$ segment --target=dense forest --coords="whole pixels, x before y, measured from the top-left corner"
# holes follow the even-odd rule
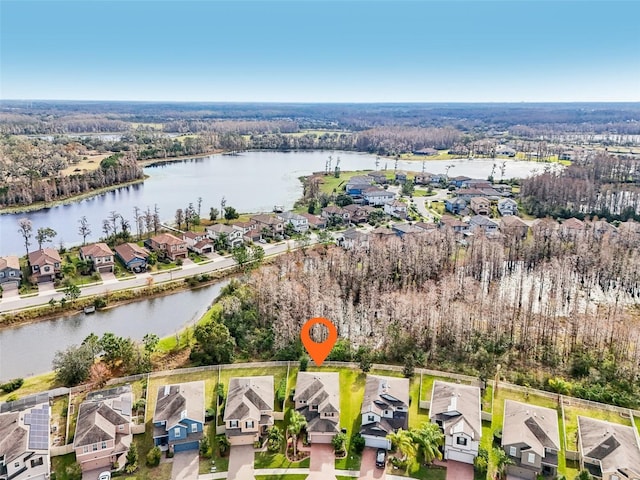
[[[551,171],[524,179],[521,183],[521,204],[528,213],[537,217],[551,216],[564,218],[575,217],[582,218],[586,216],[625,221],[631,219],[640,220],[640,160],[629,157],[600,154],[583,161],[574,163],[567,168],[560,171]]]
[[[209,328],[219,325],[215,337],[202,336],[194,360],[230,360],[228,346],[235,343],[238,354],[245,357],[296,359],[301,355],[299,332],[306,319],[322,315],[336,324],[341,339],[329,358],[337,360],[354,360],[368,352],[374,360],[401,363],[409,361],[423,365],[460,370],[486,378],[492,377],[498,363],[509,380],[556,391],[568,389],[582,397],[625,405],[637,405],[640,342],[636,304],[640,296],[640,265],[638,224],[632,224],[619,235],[600,234],[596,228],[589,228],[580,239],[562,230],[537,228],[533,237],[523,240],[513,237],[497,240],[476,236],[463,248],[451,233],[438,231],[410,237],[372,240],[369,250],[347,250],[322,247],[285,256],[255,272],[244,284],[230,285],[220,302],[221,310]],[[220,358],[218,345],[227,344],[227,356]]]

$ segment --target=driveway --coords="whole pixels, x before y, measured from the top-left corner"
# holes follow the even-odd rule
[[[474,472],[473,465],[461,462],[450,460],[446,460],[446,480],[473,480],[474,476]]]
[[[254,474],[254,450],[253,445],[237,445],[235,446],[231,446],[230,451],[227,480],[250,480],[255,479]]]
[[[190,450],[188,451],[175,453],[173,460],[171,480],[189,480],[198,478],[199,468],[199,454],[198,450]]]
[[[113,282],[117,281],[115,274],[112,272],[101,272],[100,275],[103,282]]]
[[[11,298],[18,298],[19,296],[19,289],[17,288],[4,288],[2,294],[2,299],[5,300]]]
[[[98,480],[100,473],[107,471],[111,471],[109,467],[104,467],[97,469],[84,471],[82,474],[82,480]]]
[[[54,282],[44,282],[38,284],[38,294],[40,295],[46,292],[51,292],[55,291]]]
[[[385,468],[376,468],[375,464],[375,460],[377,448],[366,447],[363,452],[362,456],[362,460],[359,479],[364,479],[368,480],[375,479],[381,479],[385,477]]]
[[[335,480],[335,457],[333,447],[328,444],[316,444],[310,446],[310,473],[306,480]]]

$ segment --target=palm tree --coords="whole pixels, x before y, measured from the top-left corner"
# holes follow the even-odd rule
[[[417,448],[413,438],[410,432],[402,429],[400,429],[395,432],[388,434],[386,438],[390,440],[393,448],[399,452],[402,456],[401,460],[406,463],[408,471],[415,462],[417,453]]]
[[[493,455],[495,460],[495,464],[497,468],[500,478],[504,477],[507,466],[513,464],[513,462],[503,449],[494,447],[493,450]]]
[[[268,436],[268,452],[278,452],[284,438],[279,428],[275,425],[269,429]]]
[[[287,428],[287,432],[293,437],[293,450],[294,458],[297,458],[297,442],[298,436],[302,430],[307,424],[305,417],[300,413],[296,411],[293,411],[289,419],[289,424]]]
[[[423,422],[417,430],[416,429],[411,432],[414,441],[418,446],[419,451],[421,452],[427,465],[430,465],[434,459],[442,459],[442,454],[439,448],[443,443],[444,435],[437,424],[429,422]]]

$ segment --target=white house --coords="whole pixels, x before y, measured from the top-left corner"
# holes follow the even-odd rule
[[[513,215],[517,215],[517,209],[518,211],[517,203],[513,199],[507,198],[503,198],[498,201],[498,210],[501,216]]]
[[[480,395],[479,387],[435,381],[433,387],[429,414],[431,421],[439,425],[443,431],[445,439],[444,452],[444,459],[448,459],[473,464],[478,452],[482,431]]]
[[[365,441],[365,445],[369,447],[391,449],[391,442],[386,438],[387,434],[394,432],[401,428],[406,430],[408,426],[409,388],[409,379],[405,378],[376,376],[377,375],[367,375],[361,413],[362,417],[360,433]]]
[[[241,246],[243,243],[244,229],[222,224],[215,224],[205,228],[209,237],[214,241],[221,237],[226,236],[226,242],[229,247],[233,248],[237,246]]]
[[[407,204],[402,202],[398,200],[392,200],[384,205],[384,212],[389,215],[394,217],[403,219],[407,217]]]
[[[382,206],[391,201],[395,198],[394,193],[382,189],[376,188],[369,188],[364,191],[362,195],[365,202],[370,205],[377,206]]]
[[[291,212],[283,212],[278,214],[277,213],[277,217],[282,220],[285,225],[289,223],[293,226],[293,228],[296,232],[301,233],[306,231],[310,228],[308,219],[301,215]]]

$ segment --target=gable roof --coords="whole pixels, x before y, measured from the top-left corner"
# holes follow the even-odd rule
[[[74,439],[74,448],[90,445],[104,441],[115,440],[118,433],[117,426],[131,423],[133,396],[130,385],[119,389],[114,389],[98,392],[93,392],[80,406]]]
[[[160,386],[158,389],[157,400],[153,418],[153,423],[166,422],[166,428],[168,429],[176,425],[185,417],[197,422],[204,423],[204,381],[195,381],[186,383]]]
[[[293,212],[287,211],[280,213],[277,216],[282,219],[286,222],[296,220],[294,221],[303,222],[307,220],[307,219],[301,215]]]
[[[250,216],[251,220],[264,224],[271,225],[276,225],[280,223],[282,223],[282,221],[277,218],[273,215],[267,214],[259,214],[257,215]]]
[[[392,192],[374,187],[373,188],[369,188],[363,191],[363,196],[369,197],[382,196],[394,196],[396,195]]]
[[[581,456],[599,461],[603,473],[612,473],[618,470],[623,471],[634,472],[627,476],[633,478],[640,475],[640,449],[637,434],[632,427],[586,417],[578,416],[578,432],[580,440]]]
[[[13,412],[9,413],[0,414],[0,450],[4,455],[6,464],[19,457],[27,451],[27,440],[28,432],[20,423],[19,419],[21,412]]]
[[[390,407],[396,408],[401,407],[408,408],[409,404],[409,379],[397,377],[389,377],[373,375],[367,375],[366,379],[364,395],[361,410],[361,414],[373,412],[379,415]]]
[[[514,200],[510,198],[500,198],[502,199],[498,200],[498,206],[503,206],[508,204],[513,206],[517,206],[517,202]]]
[[[46,248],[34,251],[29,253],[29,261],[30,265],[39,265],[39,266],[47,264],[61,263],[62,261],[58,251],[52,248]]]
[[[504,217],[503,217],[500,222],[501,226],[506,227],[524,227],[528,228],[528,226],[523,220],[518,217],[514,215],[509,215]]]
[[[126,263],[127,263],[136,258],[140,258],[147,259],[150,253],[145,249],[134,243],[125,243],[120,245],[119,245],[114,248],[119,257]]]
[[[218,234],[224,234],[229,235],[234,233],[239,230],[243,227],[237,227],[235,228],[231,226],[223,224],[216,224],[206,227],[207,232],[212,232]]]
[[[10,268],[18,270],[20,269],[19,260],[17,256],[8,256],[4,257],[0,257],[0,270],[2,270],[6,268]]]
[[[353,227],[348,229],[343,232],[343,238],[345,239],[357,241],[366,241],[367,237],[369,236],[365,233],[357,230]]]
[[[274,407],[274,380],[273,376],[257,376],[253,377],[234,377],[230,379],[226,406],[224,416],[224,421],[233,420],[241,420],[248,417],[259,420],[261,415],[260,411],[272,411]]]
[[[499,225],[495,222],[494,222],[487,217],[482,215],[476,215],[472,217],[471,216],[470,223],[472,224],[480,226],[496,227]]]
[[[83,256],[91,256],[95,257],[110,256],[114,254],[105,242],[101,242],[93,244],[84,246],[80,248],[80,251]]]
[[[433,385],[430,409],[430,420],[441,420],[445,435],[449,435],[463,431],[474,439],[480,439],[482,432],[480,401],[480,387],[444,382],[436,380]]]
[[[294,401],[303,400],[310,404],[318,404],[318,412],[339,412],[339,374],[336,372],[299,372],[297,378]]]
[[[151,238],[151,240],[156,243],[163,245],[163,244],[172,245],[180,245],[184,244],[184,240],[181,239],[172,234],[168,233],[162,233]]]
[[[502,441],[503,446],[523,443],[539,456],[545,458],[545,448],[556,450],[560,450],[560,442],[557,412],[552,409],[505,399],[504,416],[504,421]]]
[[[411,224],[405,223],[397,223],[392,225],[392,229],[397,232],[404,234],[419,233],[423,233],[425,230],[421,228],[415,226]]]
[[[573,217],[568,219],[561,224],[562,227],[566,229],[583,230],[585,229],[585,223],[580,220]]]

